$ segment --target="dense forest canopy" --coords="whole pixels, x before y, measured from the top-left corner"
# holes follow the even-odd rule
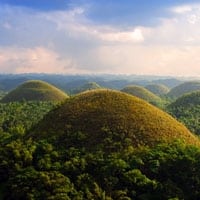
[[[196,92],[189,93],[184,95],[180,97],[174,102],[168,105],[167,109],[169,113],[170,113],[176,118],[183,123],[193,132],[199,135],[200,133],[200,91],[196,91]]]

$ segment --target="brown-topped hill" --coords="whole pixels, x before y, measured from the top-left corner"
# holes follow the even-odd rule
[[[169,92],[169,88],[166,86],[162,84],[150,84],[146,86],[145,87],[145,88],[156,95],[161,96],[167,94]]]
[[[169,97],[177,98],[182,96],[182,95],[196,91],[200,91],[200,81],[191,81],[189,82],[185,82],[171,89],[168,94]]]
[[[159,105],[161,102],[162,101],[161,98],[156,95],[145,88],[141,86],[135,85],[131,85],[127,86],[120,91],[127,93],[140,98],[154,105]]]
[[[199,140],[184,126],[166,113],[138,98],[121,92],[110,90],[96,90],[82,93],[68,100],[45,116],[43,120],[39,123],[29,136],[36,140],[47,139],[55,141],[57,144],[66,148],[78,146],[88,149],[94,149],[105,148],[110,150],[117,149],[121,146],[131,145],[134,146],[147,145],[152,146],[160,141],[170,142],[176,139],[180,139],[189,144],[199,144]]]
[[[1,102],[5,103],[12,102],[25,101],[23,100],[30,101],[62,101],[69,97],[68,96],[67,94],[63,92],[59,89],[52,85],[46,82],[38,80],[30,80],[17,87],[17,88],[8,93],[7,95],[2,98]]]

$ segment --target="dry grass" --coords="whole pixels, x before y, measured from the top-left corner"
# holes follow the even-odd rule
[[[166,113],[144,101],[136,97],[124,93],[111,90],[97,90],[95,91],[85,92],[74,97],[68,100],[57,108],[49,113],[37,126],[37,127],[33,132],[31,136],[38,139],[51,138],[62,138],[62,142],[71,143],[73,135],[76,134],[77,136],[72,145],[76,145],[81,138],[83,138],[83,145],[87,148],[94,148],[97,146],[119,144],[122,146],[128,142],[134,146],[147,145],[152,146],[161,141],[170,142],[174,140],[179,139],[189,144],[199,144],[199,140],[184,126]]]

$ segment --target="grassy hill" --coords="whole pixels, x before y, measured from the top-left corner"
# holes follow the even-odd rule
[[[141,86],[133,85],[129,85],[131,86],[128,86],[122,89],[121,91],[132,95],[140,98],[143,99],[148,102],[154,105],[158,105],[160,104],[162,100],[157,96],[148,90]]]
[[[200,116],[200,91],[196,91],[196,92],[189,93],[184,95],[180,97],[174,102],[167,107],[168,111],[176,118],[183,123],[193,132],[199,135],[200,135],[200,126],[199,122]]]
[[[100,85],[95,82],[89,82],[87,83],[86,83],[83,85],[79,87],[72,90],[71,92],[72,94],[76,94],[89,90],[99,89],[102,87]]]
[[[162,84],[151,84],[146,86],[145,87],[145,88],[156,95],[161,96],[167,94],[169,92],[169,88]]]
[[[180,123],[166,113],[138,98],[121,92],[109,90],[96,90],[82,93],[68,100],[45,116],[43,120],[39,123],[29,136],[37,140],[44,139],[52,140],[60,146],[64,146],[65,148],[76,147],[82,147],[88,149],[100,149],[104,148],[108,151],[119,150],[128,145],[138,146],[143,145],[147,145],[152,146],[161,141],[169,142],[175,139],[180,139],[189,144],[199,144],[199,140],[192,134]]]
[[[69,97],[68,96],[68,95],[52,85],[47,83],[47,82],[36,80],[33,80],[25,82],[23,84],[19,86],[15,89],[10,92],[5,96],[2,98],[1,102],[5,103],[10,102],[16,102],[25,100],[28,101],[62,101]]]
[[[200,90],[200,82],[198,81],[193,81],[189,82],[186,82],[179,85],[171,89],[169,93],[168,94],[169,97],[177,98],[187,93],[189,93],[195,91]]]

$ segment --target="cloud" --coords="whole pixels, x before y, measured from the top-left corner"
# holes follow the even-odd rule
[[[15,73],[37,72],[56,73],[124,73],[166,75],[200,75],[200,61],[199,57],[200,47],[200,5],[196,4],[189,4],[170,8],[171,15],[167,17],[165,15],[156,26],[129,26],[121,28],[113,25],[108,25],[105,20],[104,24],[100,24],[88,18],[87,14],[89,7],[75,7],[69,10],[55,11],[37,11],[20,7],[0,7],[0,30],[1,34],[0,43],[0,72]]]
[[[192,11],[192,9],[193,9],[191,5],[180,5],[182,6],[177,6],[172,8],[171,10],[175,13],[180,14],[184,14]]]
[[[111,74],[113,71],[122,73],[126,74],[127,73],[148,74],[155,75],[192,76],[196,76],[200,75],[200,70],[199,68],[200,64],[200,60],[199,56],[200,47],[181,47],[175,48],[172,46],[153,46],[149,45],[145,46],[146,45],[134,46],[124,45],[117,48],[113,46],[107,46],[101,47],[98,51],[96,55],[96,59],[100,66],[109,66],[106,71]]]
[[[144,36],[143,38],[142,32],[139,28],[135,28],[133,31],[129,31],[123,32],[112,31],[107,33],[101,33],[103,32],[96,33],[98,37],[104,41],[113,42],[134,42],[132,43],[143,42],[144,40]]]
[[[55,23],[56,25],[56,29],[59,31],[64,31],[69,37],[73,38],[77,38],[99,40],[110,42],[134,42],[138,43],[139,42],[143,42],[144,40],[142,33],[142,31],[137,27],[135,27],[131,30],[121,30],[111,26],[105,25],[96,25],[86,18],[85,14],[86,10],[83,8],[77,7],[79,8],[74,8],[74,9],[67,12],[65,11],[54,11],[56,12],[42,14],[43,17],[48,20]]]
[[[73,68],[75,64],[74,64],[72,60],[65,58],[67,59],[61,59],[57,53],[42,47],[38,47],[31,49],[15,47],[10,47],[8,48],[1,48],[0,51],[0,61],[1,71],[5,71],[9,73],[28,73],[28,72],[32,73],[36,72],[41,73],[76,73]]]

